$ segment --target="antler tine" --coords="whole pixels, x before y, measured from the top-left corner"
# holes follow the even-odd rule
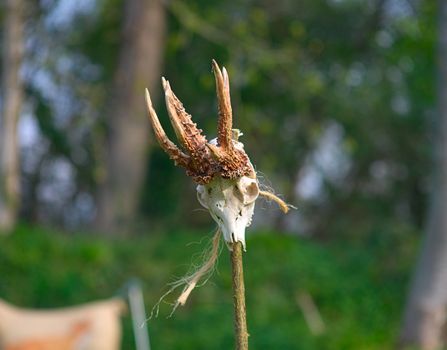
[[[218,101],[218,112],[219,116],[218,121],[218,145],[223,149],[229,153],[233,150],[234,147],[232,141],[232,111],[228,75],[224,66],[221,73],[221,71],[216,61],[212,59],[213,71],[215,76]]]
[[[202,130],[197,128],[196,124],[192,120],[190,116],[185,110],[181,102],[173,92],[168,81],[162,77],[163,88],[164,86],[166,105],[171,122],[177,137],[182,145],[191,155],[194,158],[201,155],[200,152],[204,150],[204,146],[207,142],[205,137],[202,134]]]
[[[145,89],[145,94],[146,102],[149,118],[151,122],[156,138],[158,142],[162,148],[176,164],[186,167],[189,165],[190,157],[183,152],[171,141],[170,141],[161,125],[157,115],[152,105],[152,103],[148,89]]]

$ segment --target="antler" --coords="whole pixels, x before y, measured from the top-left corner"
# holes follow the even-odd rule
[[[149,115],[154,132],[159,143],[163,150],[174,160],[175,164],[180,166],[187,167],[190,161],[190,157],[183,152],[171,141],[170,141],[160,123],[157,115],[152,105],[152,103],[149,92],[146,88],[145,93],[146,101]]]
[[[229,80],[227,72],[224,66],[223,69],[223,75],[216,61],[212,59],[213,70],[215,77],[218,102],[218,113],[219,117],[218,122],[218,145],[229,152],[234,148],[232,141],[232,111],[230,95],[229,84]]]
[[[196,160],[201,160],[205,155],[205,157],[209,154],[205,151],[205,145],[207,142],[206,138],[202,134],[202,130],[197,128],[196,124],[192,122],[191,115],[186,112],[181,102],[173,92],[168,81],[162,76],[162,83],[164,88],[165,94],[166,105],[171,122],[177,137],[183,147],[190,153],[193,158],[199,158]]]
[[[156,138],[163,149],[176,164],[186,168],[187,175],[192,176],[195,181],[200,184],[207,184],[218,174],[223,178],[234,179],[244,176],[255,177],[255,172],[241,144],[232,138],[232,112],[230,96],[229,79],[225,67],[221,71],[217,63],[213,59],[212,64],[215,77],[218,102],[218,132],[217,143],[213,140],[208,142],[202,132],[192,120],[191,116],[185,110],[182,103],[173,92],[168,81],[162,77],[162,84],[164,89],[166,105],[169,117],[177,138],[182,149],[178,147],[168,138],[161,125],[152,104],[148,90],[146,88],[146,100],[149,116]]]

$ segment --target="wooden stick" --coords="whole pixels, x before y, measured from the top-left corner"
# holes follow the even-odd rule
[[[237,350],[248,350],[248,337],[246,317],[245,292],[243,270],[243,256],[242,258],[243,251],[241,242],[232,243],[231,261],[232,265],[232,279],[233,293],[235,329],[235,342]]]

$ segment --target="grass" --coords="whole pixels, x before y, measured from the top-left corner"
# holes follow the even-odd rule
[[[409,233],[373,233],[367,240],[347,243],[339,241],[320,243],[274,233],[259,232],[248,237],[248,252],[244,256],[250,348],[258,349],[391,349],[397,333],[409,274],[416,250],[417,240]],[[188,269],[192,256],[201,252],[206,244],[202,233],[182,231],[149,234],[142,236],[116,240],[108,240],[94,235],[61,233],[41,228],[21,226],[12,235],[0,238],[0,297],[19,306],[39,308],[67,306],[113,296],[131,277],[138,277],[143,283],[147,310],[151,309],[174,276],[182,276]],[[172,318],[166,318],[171,309],[170,305],[162,304],[159,317],[148,321],[152,349],[230,349],[233,345],[233,323],[229,253],[223,248],[217,272],[206,285],[194,291],[185,307],[180,307]],[[313,336],[295,299],[298,291],[306,291],[312,296],[326,325],[326,331],[320,336]],[[123,349],[134,349],[130,320],[127,315],[123,320],[124,331]]]

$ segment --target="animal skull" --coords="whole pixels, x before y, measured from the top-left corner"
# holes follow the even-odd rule
[[[224,239],[227,243],[241,242],[245,251],[245,228],[251,224],[253,214],[256,200],[259,194],[259,186],[256,178],[245,176],[232,180],[223,178],[217,175],[210,183],[197,186],[197,198],[201,205],[206,208],[223,233]],[[243,149],[243,144],[233,139],[234,147]],[[210,141],[211,144],[217,143],[216,139]],[[231,250],[231,244],[227,244],[229,249]]]
[[[232,130],[232,113],[229,86],[229,77],[224,67],[222,71],[213,59],[213,69],[216,81],[219,112],[217,138],[208,142],[206,138],[198,128],[171,89],[169,82],[162,78],[165,95],[166,104],[170,120],[182,148],[177,147],[166,135],[153,108],[149,93],[146,89],[146,99],[149,115],[156,138],[160,145],[175,163],[185,168],[187,173],[198,184],[197,191],[198,200],[209,212],[218,225],[230,250],[231,244],[240,241],[245,249],[245,228],[250,225],[254,209],[255,202],[259,194],[259,189],[255,171],[245,151],[242,143],[238,142],[239,130]]]
[[[258,196],[259,192],[257,181],[245,176],[235,180],[230,180],[219,177],[214,178],[209,184],[197,186],[197,197],[201,205],[209,210],[211,216],[215,220],[222,232],[226,242],[229,243],[240,241],[245,249],[245,228],[250,226],[256,200]],[[231,245],[228,246],[231,251]]]

